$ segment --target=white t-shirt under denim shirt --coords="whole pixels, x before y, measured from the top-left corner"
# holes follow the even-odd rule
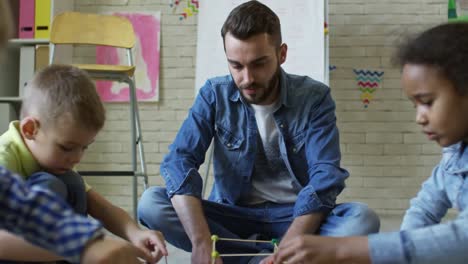
[[[294,203],[300,190],[294,187],[293,181],[294,181],[281,157],[279,147],[279,130],[274,120],[273,113],[280,107],[279,101],[269,105],[251,105],[255,112],[255,116],[258,129],[257,144],[257,150],[252,178],[252,188],[247,196],[242,197],[241,203],[247,205],[259,204],[264,202],[287,203]]]

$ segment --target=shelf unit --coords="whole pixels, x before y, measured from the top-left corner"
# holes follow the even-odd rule
[[[9,40],[9,45],[15,47],[13,46],[31,45],[49,44],[49,40],[47,39],[23,39],[15,38]]]
[[[36,60],[39,50],[45,56],[41,56],[42,65],[47,65],[48,59],[47,49],[50,41],[46,38],[17,38],[18,34],[17,31],[13,39],[10,39],[7,49],[6,56],[0,66],[0,134],[8,129],[9,122],[18,118],[21,101],[22,90],[24,83],[32,78],[37,67]],[[35,0],[35,4],[50,5],[50,23],[53,17],[62,12],[73,10],[74,0]],[[72,47],[64,47],[57,52],[58,61],[71,61],[72,51]],[[19,11],[19,0],[15,0],[11,6],[13,16],[16,23],[15,27],[18,31]]]
[[[33,48],[39,45],[48,45],[49,41],[46,39],[10,39],[7,49],[7,57],[5,62],[0,67],[0,79],[3,81],[0,84],[0,102],[4,103],[9,101],[14,102],[19,102],[21,95],[20,75],[21,69],[21,49],[25,47],[31,47]],[[24,76],[24,78],[31,79],[33,73],[32,71],[30,76]],[[33,62],[34,62],[34,58],[28,58]]]

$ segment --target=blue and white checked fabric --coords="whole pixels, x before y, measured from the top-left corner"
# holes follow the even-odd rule
[[[23,237],[28,241],[36,245],[51,251],[63,257],[67,260],[73,263],[79,263],[81,255],[87,242],[93,239],[103,235],[103,230],[101,225],[98,221],[75,214],[71,208],[59,197],[45,189],[34,187],[30,188],[24,183],[20,177],[11,173],[3,167],[0,166],[0,227]]]

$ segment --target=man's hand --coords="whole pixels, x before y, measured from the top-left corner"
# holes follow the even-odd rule
[[[211,263],[211,255],[212,247],[211,234],[203,211],[201,199],[192,196],[178,195],[174,195],[171,200],[179,218],[192,244],[192,251],[191,264],[207,264]],[[217,264],[223,263],[219,257],[216,261]]]
[[[194,264],[207,264],[211,263],[211,259],[212,247],[211,241],[201,243],[192,245],[192,250],[191,263]],[[215,263],[218,264],[222,264],[222,261],[220,257],[218,257]]]
[[[141,264],[139,258],[142,259],[148,263],[157,263],[154,257],[126,241],[116,239],[104,238],[90,241],[85,248],[84,252],[82,254],[81,263],[92,264],[106,264],[110,263],[115,264]]]

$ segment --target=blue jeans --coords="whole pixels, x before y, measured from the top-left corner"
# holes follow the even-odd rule
[[[211,233],[223,238],[233,238],[263,240],[280,239],[286,232],[293,220],[293,212],[294,204],[284,204],[266,203],[251,207],[243,207],[217,203],[202,199],[202,205]],[[143,193],[138,205],[138,219],[146,227],[161,231],[168,242],[179,248],[190,252],[192,247],[191,243],[180,222],[171,202],[166,193],[166,189],[161,187],[151,187]],[[336,206],[329,214],[320,227],[318,234],[325,236],[341,236],[364,235],[379,232],[380,222],[378,216],[364,204],[358,203],[343,203]],[[257,253],[263,250],[272,250],[272,245],[268,243],[247,243],[218,241],[216,250],[221,253]],[[230,257],[223,259],[223,263],[247,263],[249,258]]]
[[[82,178],[78,173],[73,171],[68,172],[58,176],[45,172],[38,172],[33,174],[27,178],[26,183],[30,186],[40,186],[44,188],[48,189],[55,193],[66,201],[74,210],[77,214],[87,215],[87,203],[86,190],[84,182]]]

